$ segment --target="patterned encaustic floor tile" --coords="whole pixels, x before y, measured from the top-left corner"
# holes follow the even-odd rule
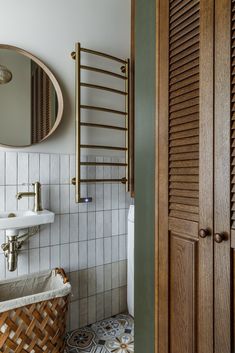
[[[103,320],[91,325],[73,331],[67,334],[66,339],[67,346],[66,347],[65,353],[134,353],[134,321],[132,317],[128,315],[119,314],[115,316],[108,319]]]

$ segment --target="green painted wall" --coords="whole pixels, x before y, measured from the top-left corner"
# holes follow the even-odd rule
[[[135,112],[136,116],[135,149],[136,162],[135,169],[136,186],[135,209],[135,287],[135,353],[154,353],[154,220],[155,222],[154,212],[155,174],[154,176],[155,162],[155,105],[156,99],[155,95],[156,75],[156,5],[155,0],[136,0],[136,27],[135,31],[136,41],[135,92]]]

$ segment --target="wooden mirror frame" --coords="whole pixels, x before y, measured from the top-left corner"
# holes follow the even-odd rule
[[[55,131],[59,125],[62,119],[64,107],[64,104],[62,92],[59,84],[56,78],[52,72],[40,59],[29,52],[21,48],[14,46],[6,44],[0,44],[0,49],[5,49],[14,51],[25,56],[33,61],[44,70],[45,73],[47,74],[51,81],[55,90],[58,102],[58,110],[56,119],[53,127],[51,130],[40,142],[33,144],[18,146],[9,145],[0,143],[0,146],[5,147],[21,148],[30,146],[35,145],[44,141],[52,135]]]

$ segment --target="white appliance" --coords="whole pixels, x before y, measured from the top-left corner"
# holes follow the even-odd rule
[[[128,272],[127,279],[127,296],[128,310],[130,315],[134,317],[134,205],[131,205],[129,210],[128,219],[128,255],[127,253],[128,261],[127,267]]]

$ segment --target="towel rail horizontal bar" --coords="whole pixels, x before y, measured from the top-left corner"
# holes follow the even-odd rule
[[[124,167],[128,165],[126,163],[122,163],[106,162],[81,162],[80,165],[87,166],[119,166]]]
[[[128,94],[124,91],[123,91],[112,88],[99,85],[90,84],[90,83],[81,82],[81,84],[79,84],[83,87],[95,89],[107,91],[118,94],[126,96]]]
[[[120,79],[127,80],[126,76],[119,74],[116,73],[111,71],[105,70],[95,67],[93,67],[85,65],[81,65],[80,68],[84,70],[92,71],[100,73],[107,75],[109,75]]]
[[[112,129],[115,130],[126,131],[128,130],[124,127],[120,127],[111,125],[100,124],[92,123],[81,122],[80,125],[85,127],[98,128]]]
[[[126,61],[118,57],[114,56],[101,52],[93,50],[86,48],[81,48],[81,51],[87,53],[99,56],[104,57],[111,60],[119,62],[123,64],[127,63],[126,62]]]
[[[93,110],[101,111],[105,112],[110,113],[121,115],[122,115],[126,116],[127,114],[126,112],[112,109],[100,107],[94,106],[84,105],[80,105],[81,110],[82,109]]]
[[[95,149],[103,149],[114,150],[125,151],[128,149],[124,147],[109,146],[99,145],[91,145],[81,144],[80,146],[81,148],[90,149],[88,148]]]
[[[106,183],[119,183],[119,182],[123,184],[126,184],[127,183],[127,179],[124,177],[125,178],[117,179],[80,179],[80,183],[95,183],[99,182]],[[72,180],[72,184],[75,185],[76,185],[76,178],[73,178]]]

